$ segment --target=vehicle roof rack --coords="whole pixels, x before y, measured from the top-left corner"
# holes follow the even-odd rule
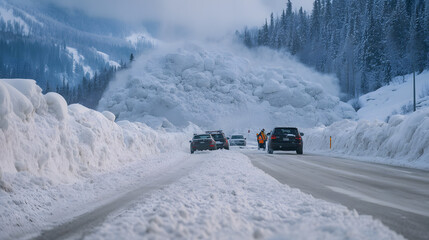
[[[221,133],[224,131],[220,130],[209,130],[211,131],[206,131],[206,133],[220,132]]]

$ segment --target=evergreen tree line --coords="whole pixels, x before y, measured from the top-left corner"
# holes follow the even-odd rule
[[[92,78],[83,77],[81,82],[77,86],[71,87],[69,83],[64,80],[61,86],[56,86],[56,88],[52,89],[48,82],[47,86],[44,92],[51,92],[53,91],[58,93],[64,97],[68,104],[78,103],[83,105],[89,108],[95,109],[110,81],[115,75],[118,69],[115,67],[111,67],[109,68],[105,68],[99,73],[95,73]]]
[[[264,46],[276,49],[285,49],[304,63],[314,67],[319,71],[327,73],[335,73],[339,79],[342,92],[346,94],[347,99],[359,96],[389,83],[393,77],[407,74],[414,71],[421,72],[429,67],[429,0],[315,0],[311,14],[306,13],[301,7],[298,11],[293,11],[292,2],[288,0],[286,7],[279,16],[274,17],[273,13],[261,28],[255,29],[245,29],[239,36],[247,47]]]
[[[127,63],[121,61],[119,68],[112,67],[92,49],[88,48],[81,48],[81,52],[85,55],[85,63],[96,69],[101,69],[92,76],[85,72],[83,65],[74,62],[73,57],[66,49],[67,46],[65,41],[58,42],[54,40],[48,41],[42,39],[25,33],[21,25],[9,22],[5,22],[0,18],[0,78],[23,78],[36,80],[37,84],[42,88],[44,93],[52,91],[56,92],[62,95],[69,104],[74,103],[79,103],[90,108],[95,108],[110,80],[114,75],[117,70],[127,67]],[[134,54],[132,56],[131,62],[134,58]]]
[[[102,93],[100,89],[104,89],[107,85],[106,78],[111,78],[116,70],[126,67],[127,61],[130,52],[138,53],[153,46],[148,43],[130,44],[124,37],[129,32],[120,21],[89,17],[83,12],[71,12],[67,9],[62,9],[50,4],[27,1],[6,0],[0,2],[0,7],[10,11],[14,16],[24,21],[5,21],[0,15],[0,78],[23,78],[34,79],[44,92],[55,91],[64,96],[69,104],[78,102],[90,107],[94,107],[98,104],[92,99],[99,99]],[[120,61],[118,69],[114,69],[98,51],[106,52],[112,60],[119,59],[126,59]],[[80,55],[79,59],[73,59],[73,54],[68,50],[69,46],[77,50]],[[95,77],[91,72],[99,72]]]
[[[89,78],[88,73],[84,71],[84,64],[96,70],[111,66],[94,49],[80,48],[78,53],[84,56],[84,60],[79,63],[73,60],[73,56],[67,49],[66,41],[60,41],[52,40],[48,41],[40,39],[31,35],[26,35],[15,28],[7,27],[14,25],[6,24],[2,25],[2,21],[0,18],[0,78],[28,78],[36,80],[37,84],[45,90],[49,80],[51,87],[61,86],[63,80],[65,79],[69,84],[73,86],[81,82],[84,76]]]
[[[43,42],[37,41],[27,36],[12,32],[4,31],[4,29],[0,27],[0,78],[26,78],[35,79],[39,86],[45,88],[50,79],[52,85],[56,84],[57,80],[66,78],[70,81],[74,81],[74,72],[80,73],[82,78],[83,72],[82,66],[78,65],[73,70],[73,60],[67,52],[62,49],[60,45],[53,42]]]

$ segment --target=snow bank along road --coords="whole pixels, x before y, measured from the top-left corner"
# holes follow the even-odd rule
[[[299,189],[316,197],[344,205],[351,209],[355,209],[361,214],[371,215],[380,220],[392,229],[410,239],[428,239],[429,235],[429,172],[425,171],[343,159],[308,154],[300,155],[285,152],[269,155],[265,153],[248,150],[244,153],[251,159],[253,164],[283,183]]]

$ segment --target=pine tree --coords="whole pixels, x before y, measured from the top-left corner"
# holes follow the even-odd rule
[[[426,64],[427,58],[427,48],[425,40],[425,30],[423,29],[424,23],[424,15],[425,11],[424,10],[425,6],[422,0],[420,0],[416,5],[412,15],[410,25],[411,23],[410,30],[410,38],[408,46],[410,59],[412,64],[412,67],[414,71],[422,72],[427,63]]]
[[[364,37],[364,45],[363,54],[364,70],[367,74],[366,75],[368,83],[367,90],[372,90],[378,88],[382,86],[382,83],[378,71],[384,62],[383,47],[383,39],[381,35],[382,32],[380,27],[380,23],[371,15]]]
[[[244,31],[244,43],[247,47],[251,48],[252,47],[252,43],[250,34],[247,28],[247,26]]]
[[[427,50],[426,48],[427,52],[426,57],[427,57],[426,66],[426,68],[429,68],[429,1],[425,1],[425,28],[423,28],[427,31],[425,33],[426,39],[425,39]]]
[[[268,27],[267,20],[265,20],[265,25],[264,23],[263,27],[259,33],[258,40],[258,44],[264,46],[268,46],[269,40],[269,31]]]
[[[320,33],[320,25],[321,27],[320,18],[321,7],[320,0],[315,0],[313,4],[313,10],[311,16],[311,22],[310,37],[311,39],[316,41],[319,39]]]
[[[48,80],[45,88],[45,93],[44,91],[45,94],[49,92],[51,92],[51,90],[50,85]]]
[[[292,4],[290,0],[288,0],[286,10],[286,16],[287,18],[291,17],[293,12],[292,11]]]
[[[386,51],[388,55],[389,60],[392,66],[392,75],[403,75],[410,71],[408,56],[406,54],[406,48],[408,40],[405,36],[409,36],[409,24],[407,20],[407,14],[405,4],[406,3],[402,1],[398,1],[396,6],[392,6],[393,10],[390,15],[391,16],[386,19],[387,23],[386,28]]]

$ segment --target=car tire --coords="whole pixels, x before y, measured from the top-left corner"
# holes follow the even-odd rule
[[[296,152],[297,154],[302,155],[303,153],[303,148],[301,147],[297,149]]]
[[[267,154],[273,154],[273,150],[268,148],[267,152],[269,153]]]
[[[192,150],[189,152],[192,154],[195,152]]]

